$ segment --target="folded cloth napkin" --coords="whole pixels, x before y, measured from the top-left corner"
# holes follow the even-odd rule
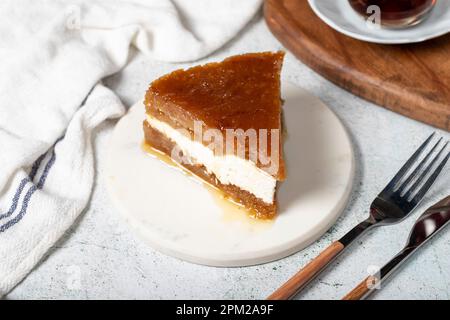
[[[259,9],[262,0],[153,0],[105,1],[81,0],[77,1],[13,0],[1,0],[0,5],[0,261],[0,296],[6,294],[29,273],[47,251],[70,226],[89,201],[94,179],[94,159],[91,138],[96,127],[105,120],[121,117],[125,110],[120,101],[112,92],[101,84],[101,79],[117,72],[126,64],[130,46],[133,45],[151,58],[175,62],[196,60],[216,50],[238,33]]]

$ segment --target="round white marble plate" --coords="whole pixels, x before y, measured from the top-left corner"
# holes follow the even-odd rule
[[[199,181],[147,154],[140,148],[143,140],[142,123],[145,117],[142,102],[136,104],[118,123],[111,138],[107,171],[107,183],[112,201],[132,228],[151,246],[164,253],[191,262],[214,266],[243,266],[263,263],[282,258],[302,249],[323,235],[332,225],[345,207],[352,187],[354,168],[352,145],[345,129],[334,113],[318,99],[302,89],[287,83],[283,83],[282,95],[285,100],[284,109],[288,136],[285,142],[285,157],[287,164],[287,179],[279,188],[279,215],[273,222],[259,222],[250,218],[243,212],[230,213],[221,206],[214,194]]]
[[[430,39],[438,37],[450,32],[450,1],[446,0],[441,0],[437,1],[436,6],[428,17],[421,23],[413,27],[401,29],[392,29],[368,27],[365,20],[354,11],[347,0],[330,1],[328,0],[308,0],[311,7],[318,17],[319,17],[332,28],[346,35],[360,40],[377,43],[388,44],[399,44],[421,42]]]

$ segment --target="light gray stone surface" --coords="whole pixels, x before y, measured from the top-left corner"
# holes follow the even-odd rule
[[[75,224],[22,283],[5,298],[10,299],[110,299],[263,299],[334,240],[341,236],[355,224],[367,216],[370,202],[421,142],[435,129],[431,127],[403,117],[355,97],[316,74],[288,53],[286,57],[283,76],[294,83],[307,89],[328,104],[342,120],[351,135],[355,147],[357,170],[351,200],[337,223],[317,242],[300,252],[282,260],[258,266],[242,268],[213,268],[191,264],[163,255],[148,247],[132,234],[110,202],[104,186],[105,176],[103,171],[108,139],[115,123],[105,123],[96,137],[97,178],[91,203]],[[368,265],[381,265],[402,248],[411,227],[421,211],[434,202],[450,193],[450,166],[447,166],[442,176],[414,215],[400,224],[375,230],[356,243],[325,272],[299,295],[298,299],[338,299],[366,276]],[[450,299],[450,228],[434,239],[405,265],[373,298],[378,299]],[[162,74],[190,64],[169,64],[152,61],[137,53],[131,53],[129,65],[120,73],[106,80],[106,84],[118,93],[127,106],[142,98],[149,83]],[[229,44],[211,56],[197,63],[221,59],[229,55],[246,52],[283,49],[281,45],[271,34],[260,15],[254,19],[244,31]],[[450,134],[436,130],[448,140]]]

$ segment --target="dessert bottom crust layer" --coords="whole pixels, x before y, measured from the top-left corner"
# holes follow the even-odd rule
[[[214,174],[209,173],[205,167],[200,164],[180,163],[180,165],[207,182],[222,191],[234,201],[239,203],[253,211],[256,217],[262,219],[271,219],[276,213],[276,201],[272,204],[268,204],[256,197],[252,194],[245,190],[243,190],[234,185],[228,184],[223,184],[216,178]],[[150,126],[146,120],[143,125],[146,143],[148,143],[152,147],[170,156],[172,150],[176,146],[174,142],[161,133]]]

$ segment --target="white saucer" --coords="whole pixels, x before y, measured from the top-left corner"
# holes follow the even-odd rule
[[[329,1],[331,0],[307,0],[313,10],[323,21],[336,30],[346,35],[360,40],[377,43],[388,44],[400,44],[420,42],[440,36],[450,32],[450,1],[437,1],[436,6],[431,13],[429,17],[421,23],[413,27],[394,30],[381,28],[377,29],[368,27],[365,20],[354,11],[347,0]]]
[[[142,122],[145,117],[142,102],[136,104],[118,123],[111,138],[107,170],[107,184],[112,201],[132,228],[151,246],[164,253],[191,262],[214,266],[243,266],[263,263],[282,258],[300,250],[319,238],[331,227],[346,205],[352,186],[354,171],[354,162],[352,146],[346,131],[336,115],[318,99],[302,89],[284,82],[282,94],[285,101],[284,108],[288,137],[285,143],[285,153],[288,177],[279,190],[278,197],[280,205],[279,216],[272,222],[258,222],[250,218],[243,212],[231,213],[223,209],[212,192],[198,181],[143,152],[141,145],[143,139]]]

